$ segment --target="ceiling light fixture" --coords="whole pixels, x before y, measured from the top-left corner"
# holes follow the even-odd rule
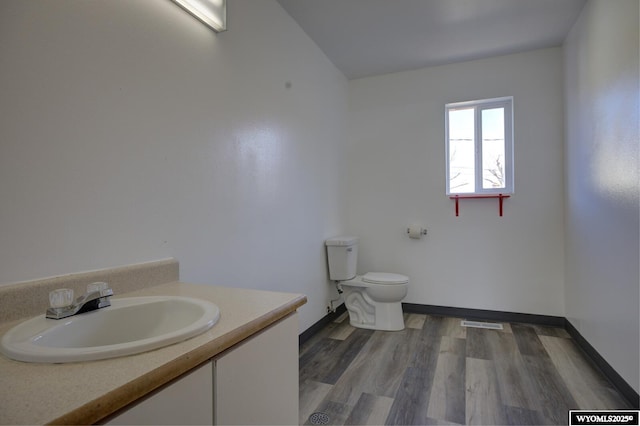
[[[178,5],[216,32],[226,31],[226,0],[172,0]]]

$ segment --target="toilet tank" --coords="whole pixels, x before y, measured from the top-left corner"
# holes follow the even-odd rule
[[[331,280],[338,281],[350,280],[356,276],[357,266],[358,238],[350,236],[340,236],[338,237],[330,238],[325,241],[327,249],[329,272],[329,276]]]

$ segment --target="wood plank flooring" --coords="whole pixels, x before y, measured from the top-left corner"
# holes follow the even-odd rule
[[[563,329],[516,323],[503,323],[505,330],[498,330],[462,327],[458,318],[405,313],[405,329],[398,332],[371,331],[352,327],[345,313],[300,347],[300,424],[310,424],[309,417],[314,411],[329,415],[331,425],[426,425],[431,424],[512,425],[568,424],[568,409],[616,409],[631,408],[626,401],[592,364]]]

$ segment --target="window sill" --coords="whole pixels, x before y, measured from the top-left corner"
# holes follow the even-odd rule
[[[449,199],[455,200],[455,210],[456,216],[459,216],[459,199],[480,199],[495,198],[499,200],[499,215],[503,217],[503,200],[512,196],[508,194],[504,194],[500,193],[501,194],[461,194],[449,195]]]

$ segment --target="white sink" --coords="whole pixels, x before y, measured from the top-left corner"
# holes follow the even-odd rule
[[[104,359],[134,354],[158,348],[182,341],[202,333],[210,328],[218,321],[220,314],[219,308],[211,302],[193,298],[170,296],[152,296],[111,299],[112,306],[58,320],[45,318],[44,314],[21,323],[8,331],[3,337],[0,343],[1,352],[6,356],[15,360],[30,362],[61,363]]]

